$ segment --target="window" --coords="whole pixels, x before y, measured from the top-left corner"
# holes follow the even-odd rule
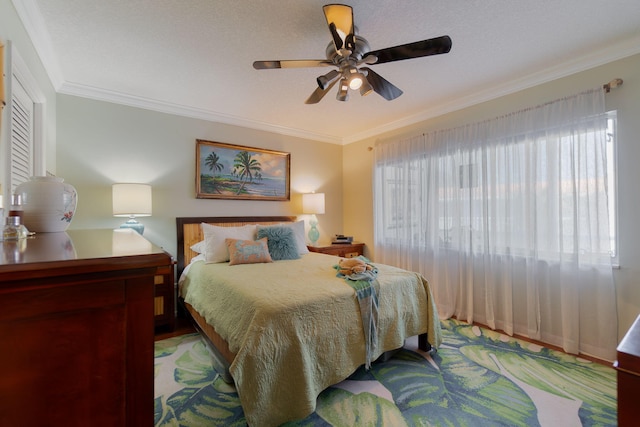
[[[416,153],[408,159],[386,162],[377,166],[377,176],[386,201],[378,206],[384,225],[380,238],[388,245],[399,239],[423,246],[435,245],[447,249],[526,256],[532,250],[545,259],[555,259],[565,254],[596,250],[610,255],[617,263],[616,214],[616,156],[615,143],[616,111],[606,113],[606,153],[598,153],[601,127],[587,125],[577,132],[574,128],[555,129],[526,136],[510,136],[495,143]],[[595,207],[591,198],[600,197],[602,188],[607,188],[609,225],[607,234],[594,231],[581,214]],[[604,240],[598,243],[593,242],[594,236]],[[606,157],[606,164],[597,163]],[[584,187],[577,192],[576,184]],[[534,220],[537,224],[524,224]],[[552,216],[558,219],[546,221]]]
[[[374,176],[374,230],[376,261],[419,272],[429,280],[440,316],[451,316],[558,345],[568,352],[589,354],[605,358],[615,357],[617,321],[615,291],[612,268],[617,256],[616,201],[616,112],[605,112],[604,91],[600,87],[485,121],[376,145]]]

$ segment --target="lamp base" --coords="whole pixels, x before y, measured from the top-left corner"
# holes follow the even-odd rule
[[[319,232],[317,228],[318,221],[315,219],[315,215],[312,215],[312,217],[310,220],[310,229],[308,233],[308,236],[311,242],[311,246],[316,246],[317,242],[319,238]]]
[[[144,230],[144,225],[136,220],[135,218],[131,217],[128,221],[120,225],[120,228],[129,228],[134,230],[140,234],[141,235],[143,234]]]

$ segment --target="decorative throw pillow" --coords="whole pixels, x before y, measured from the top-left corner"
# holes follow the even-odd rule
[[[290,223],[282,223],[276,226],[272,225],[272,226],[257,225],[258,230],[265,228],[274,227],[287,227],[292,229],[294,233],[298,250],[300,255],[305,255],[303,254],[310,253],[306,245],[305,228],[305,224],[303,220]]]
[[[217,263],[229,261],[229,252],[224,240],[228,238],[243,240],[254,240],[255,236],[256,226],[252,224],[238,227],[225,227],[202,223],[201,225],[205,240],[205,249],[204,254],[207,263]]]
[[[270,255],[267,244],[267,238],[263,238],[259,240],[242,240],[227,238],[224,243],[227,245],[230,258],[229,265],[264,263],[269,263],[273,261]]]
[[[257,239],[266,238],[270,255],[274,261],[281,260],[296,259],[300,258],[300,256],[294,232],[290,227],[280,226],[270,226],[272,227],[259,228],[257,232]]]

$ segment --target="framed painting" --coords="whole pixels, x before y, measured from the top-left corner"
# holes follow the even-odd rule
[[[196,144],[196,198],[283,201],[290,201],[290,153],[203,140],[197,139]]]

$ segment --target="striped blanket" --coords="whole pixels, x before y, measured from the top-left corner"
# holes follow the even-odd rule
[[[378,301],[376,287],[379,286],[376,279],[378,271],[364,255],[356,257],[371,267],[362,272],[352,272],[348,274],[342,273],[340,264],[333,267],[338,271],[337,276],[345,279],[346,283],[355,290],[360,309],[365,340],[366,361],[365,368],[369,370],[372,360],[372,355],[375,354],[378,344]]]

